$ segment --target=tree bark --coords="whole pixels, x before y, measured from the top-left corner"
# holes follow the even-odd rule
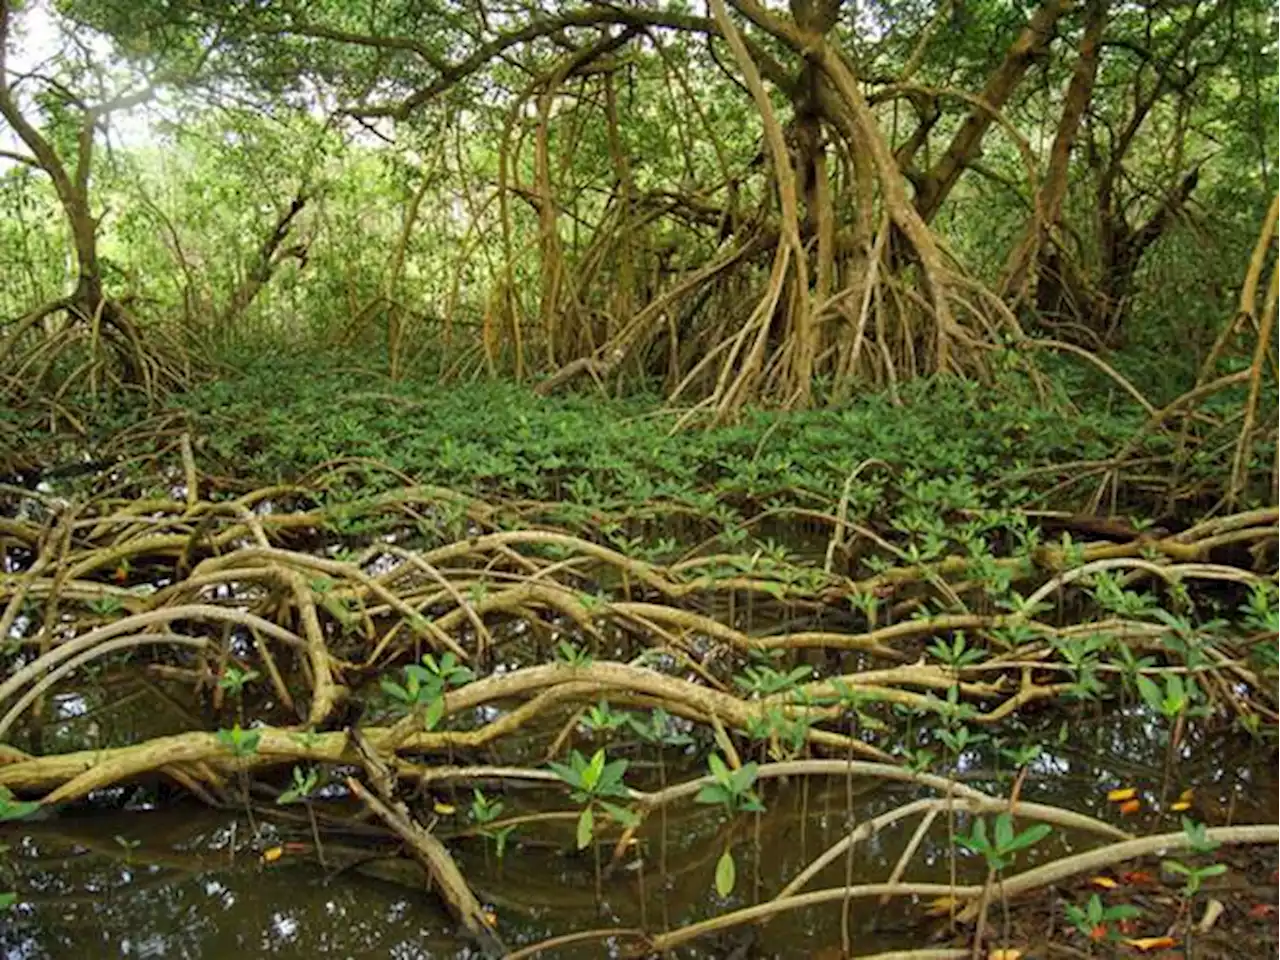
[[[221,326],[225,327],[245,310],[270,279],[281,259],[277,255],[291,229],[294,220],[310,199],[300,190],[288,207],[277,219],[271,232],[261,246],[257,257],[248,274],[233,293],[221,317]],[[306,256],[307,247],[305,243],[294,246],[283,252],[284,256],[297,256],[300,260]]]
[[[1064,105],[1055,136],[1046,173],[1038,192],[1031,220],[1022,239],[1011,254],[1001,286],[1002,294],[1016,303],[1025,295],[1031,275],[1031,265],[1039,261],[1044,264],[1046,240],[1056,231],[1068,185],[1069,161],[1083,115],[1091,100],[1096,80],[1101,42],[1106,22],[1109,0],[1088,0],[1076,65],[1064,99]]]
[[[1056,24],[1070,6],[1069,0],[1045,0],[1007,51],[999,67],[991,74],[978,99],[992,109],[974,108],[956,133],[946,151],[930,170],[914,179],[916,188],[915,209],[927,224],[934,217],[967,166],[976,156],[983,137],[994,120],[994,111],[999,111],[1023,78],[1033,61],[1044,53],[1053,37]]]

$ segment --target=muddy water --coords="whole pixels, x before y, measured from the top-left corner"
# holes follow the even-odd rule
[[[307,819],[284,820],[270,804],[254,808],[254,817],[187,806],[158,806],[154,795],[126,788],[101,798],[116,808],[65,812],[43,822],[5,825],[4,888],[20,897],[0,926],[0,949],[7,958],[113,957],[447,958],[472,956],[413,868],[373,833],[325,832],[325,867],[318,862]],[[655,814],[643,839],[644,862],[597,880],[593,855],[572,853],[572,816],[518,831],[502,863],[475,838],[455,837],[449,843],[481,899],[493,906],[505,942],[514,947],[571,931],[604,927],[671,928],[768,898],[840,836],[849,820],[860,821],[923,795],[911,788],[814,778],[761,785],[767,813],[728,825],[713,812],[690,804],[671,808],[664,824]],[[1167,808],[1182,790],[1195,788],[1195,817],[1211,824],[1276,822],[1275,752],[1233,736],[1193,733],[1184,748],[1170,756],[1152,719],[1134,710],[1079,715],[1062,727],[1062,716],[1025,736],[1045,748],[1022,789],[1026,798],[1092,814],[1137,832],[1177,829],[1178,816]],[[712,958],[839,956],[841,909],[832,906],[782,915],[763,928],[746,928],[688,947],[680,956]],[[853,903],[849,927],[855,954],[923,945],[937,926],[916,903]],[[811,889],[842,884],[848,868],[855,883],[886,879],[916,826],[913,820],[886,830],[815,880]],[[943,816],[918,852],[904,879],[945,883],[951,871],[947,825]],[[981,789],[1008,791],[991,744],[960,756],[957,775]],[[509,813],[571,809],[559,791],[512,791],[505,794]],[[1097,841],[1058,831],[1019,861],[1018,869]],[[714,866],[730,837],[738,865],[737,889],[726,899],[714,894]],[[1136,786],[1143,794],[1143,811],[1122,818],[1104,793],[1121,784]],[[457,800],[458,814],[442,816],[435,829],[446,837],[465,828],[466,797],[441,794],[438,801]],[[628,781],[656,786],[655,757],[638,755]],[[591,957],[623,955],[618,943],[560,951],[553,956]],[[667,776],[693,771],[688,759],[673,751],[663,761]],[[982,868],[963,855],[956,866],[961,883],[979,880]],[[284,855],[266,864],[261,852],[282,845]]]

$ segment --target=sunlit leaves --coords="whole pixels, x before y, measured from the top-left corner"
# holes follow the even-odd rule
[[[568,765],[553,761],[547,765],[567,784],[573,788],[573,797],[578,800],[610,796],[627,796],[629,792],[622,781],[629,763],[625,758],[607,762],[605,750],[599,749],[588,760],[577,750],[572,751]]]

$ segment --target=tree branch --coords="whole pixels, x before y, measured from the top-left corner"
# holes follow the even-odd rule
[[[1035,58],[1045,50],[1052,39],[1056,24],[1069,7],[1068,0],[1045,0],[1008,50],[999,67],[991,74],[978,99],[998,112],[1017,86]],[[926,222],[931,220],[973,156],[994,119],[993,112],[975,106],[957,132],[943,155],[917,183],[916,208]]]
[[[328,40],[340,43],[379,49],[401,50],[413,53],[434,68],[443,71],[448,65],[420,42],[410,38],[356,33],[308,23],[285,26],[265,29],[261,32],[265,35],[290,35],[316,39]]]
[[[667,10],[598,5],[542,20],[535,20],[517,29],[501,33],[460,60],[440,67],[439,75],[427,85],[400,101],[348,110],[349,115],[366,118],[387,117],[402,120],[446,90],[483,69],[490,62],[514,47],[541,39],[554,37],[569,29],[618,25],[637,28],[658,28],[720,36],[721,32],[714,20]],[[790,94],[795,81],[777,61],[744,37],[752,57],[764,76]],[[359,43],[396,49],[408,49],[411,42],[399,37],[359,37]]]
[[[32,157],[7,150],[0,149],[0,158],[8,159],[33,168],[39,170],[43,170],[38,161]]]

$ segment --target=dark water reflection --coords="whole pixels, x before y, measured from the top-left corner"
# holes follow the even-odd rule
[[[21,898],[0,924],[0,950],[6,958],[119,957],[448,958],[473,956],[408,862],[392,857],[332,873],[370,849],[350,838],[328,841],[330,872],[303,851],[264,865],[259,853],[275,843],[309,841],[309,829],[256,818],[260,833],[255,843],[244,817],[184,807],[147,811],[82,812],[39,823],[6,825],[5,886]],[[570,931],[613,926],[673,927],[768,898],[840,836],[846,822],[846,790],[854,792],[853,817],[860,821],[925,794],[910,788],[817,778],[768,785],[765,816],[736,823],[733,841],[739,866],[737,889],[726,901],[712,893],[715,861],[726,844],[726,828],[714,813],[690,804],[670,809],[664,836],[658,816],[650,821],[645,869],[606,877],[597,901],[593,859],[571,853],[573,823],[564,821],[521,834],[501,867],[474,838],[450,841],[462,867],[482,898],[495,908],[504,938],[512,947]],[[1183,789],[1195,788],[1195,817],[1209,824],[1277,822],[1275,750],[1232,736],[1190,731],[1185,749],[1170,755],[1160,726],[1140,711],[1111,709],[1104,715],[1079,714],[1062,727],[1062,716],[1024,735],[1044,748],[1024,787],[1024,797],[1097,816],[1139,833],[1177,830],[1179,816],[1168,807]],[[753,957],[799,958],[823,954],[840,944],[840,911],[834,906],[784,915],[755,933]],[[881,910],[871,901],[855,904],[851,923],[856,953],[919,946],[929,930],[917,906],[901,901]],[[912,819],[882,833],[860,848],[853,864],[854,883],[885,880],[916,826]],[[904,879],[944,883],[951,870],[946,818],[941,816]],[[993,744],[963,754],[957,775],[981,789],[1008,791]],[[1097,841],[1058,832],[1019,860],[1018,869]],[[1104,796],[1108,788],[1135,785],[1143,794],[1143,812],[1123,819]],[[567,798],[553,790],[530,800],[509,794],[507,810],[569,809]],[[743,942],[737,934],[691,946],[682,957],[725,957]],[[595,944],[555,956],[622,956],[620,945]],[[814,880],[813,889],[843,883],[844,861]],[[975,881],[984,871],[971,857],[959,861],[960,882]],[[637,762],[636,785],[654,773]]]

